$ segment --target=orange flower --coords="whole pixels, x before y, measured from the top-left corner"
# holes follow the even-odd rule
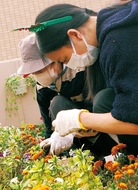
[[[39,129],[42,130],[43,130],[43,126],[40,126]]]
[[[126,184],[121,182],[121,183],[118,184],[118,187],[124,189],[128,189],[127,185]]]
[[[32,141],[32,145],[36,145],[36,141]]]
[[[124,165],[126,166],[122,166],[121,170],[123,171],[127,170],[128,166],[129,165]]]
[[[107,170],[111,170],[113,162],[111,161],[109,161],[104,164],[104,168],[109,169]]]
[[[116,155],[118,151],[119,150],[117,146],[114,146],[111,150],[111,154],[114,155]]]
[[[135,161],[135,159],[136,159],[134,155],[128,155],[128,159],[131,161]]]
[[[129,164],[131,165],[128,165],[127,169],[134,169],[135,168],[134,164]]]
[[[127,145],[122,143],[119,143],[117,146],[120,150],[127,147]]]
[[[118,144],[111,149],[111,154],[113,155],[117,154],[118,151],[126,147],[128,145],[121,143]]]
[[[123,177],[123,174],[118,174],[114,176],[115,181],[117,179],[119,179]]]
[[[122,173],[122,172],[117,170],[115,173],[115,175],[123,174]]]
[[[104,168],[105,168],[113,172],[114,171],[117,169],[120,164],[121,163],[109,161],[108,162],[104,164]]]
[[[31,142],[28,140],[27,140],[23,143],[26,145],[27,145]]]
[[[120,164],[121,163],[115,162],[112,164],[112,170],[116,170]]]
[[[15,156],[15,159],[21,159],[21,157],[19,156]]]
[[[26,136],[30,137],[33,135],[29,134]]]
[[[40,151],[32,156],[31,159],[34,160],[38,159],[44,152],[42,149],[41,151]]]
[[[34,154],[31,158],[32,160],[36,160],[39,156],[38,154]]]
[[[44,158],[44,162],[47,163],[48,163],[49,159],[53,158],[52,157],[51,155],[48,155]]]
[[[22,132],[21,135],[26,135],[26,133],[24,132]]]
[[[23,170],[22,174],[27,175],[28,174],[28,170]]]
[[[135,168],[138,168],[138,163],[134,163]]]
[[[28,128],[31,129],[35,129],[36,125],[32,124],[28,124]]]
[[[103,161],[99,160],[95,162],[93,168],[92,167],[92,172],[96,175],[103,164]]]
[[[126,173],[130,175],[133,175],[134,174],[134,170],[133,169],[129,169]]]
[[[27,139],[27,136],[23,135],[25,136],[22,136],[22,139],[25,140]]]
[[[38,152],[39,156],[41,156],[44,152],[45,151],[41,150]]]
[[[25,126],[20,126],[20,129],[24,130],[25,128]]]

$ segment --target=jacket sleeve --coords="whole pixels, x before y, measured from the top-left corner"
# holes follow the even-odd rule
[[[82,72],[78,72],[75,77],[71,80],[70,81],[68,80],[63,81],[61,86],[60,93],[62,95],[68,97],[79,96],[77,95],[81,94],[84,86],[85,80],[84,73],[85,75],[84,71],[80,71]]]

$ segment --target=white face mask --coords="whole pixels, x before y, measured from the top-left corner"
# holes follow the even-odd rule
[[[75,70],[82,67],[87,67],[94,64],[96,61],[98,57],[99,53],[99,49],[97,47],[89,45],[83,37],[82,35],[82,38],[87,47],[87,52],[81,55],[79,55],[77,54],[74,46],[71,40],[70,39],[72,47],[74,52],[71,57],[67,65],[67,67],[71,68],[71,69]]]
[[[51,84],[56,81],[56,79],[60,76],[56,73],[55,73],[54,69],[49,67],[46,71],[39,73],[33,74],[35,78],[38,83],[45,87],[49,86]]]

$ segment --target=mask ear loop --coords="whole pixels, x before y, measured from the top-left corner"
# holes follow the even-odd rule
[[[88,48],[88,44],[83,36],[80,34],[87,48]]]
[[[71,39],[69,38],[71,45],[73,49],[73,51],[76,55],[76,51],[73,43]]]
[[[76,50],[73,43],[71,39],[69,37],[71,45],[75,54],[77,54],[76,51]],[[88,44],[83,36],[80,34],[82,38],[82,39],[84,42],[88,50],[89,45],[88,47]]]

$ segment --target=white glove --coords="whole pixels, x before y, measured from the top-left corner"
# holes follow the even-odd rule
[[[45,140],[40,143],[40,147],[45,149],[46,148],[50,146],[50,149],[49,154],[54,154],[58,156],[60,153],[70,148],[73,143],[74,135],[75,134],[70,134],[64,137],[62,137],[55,131],[54,131],[50,138],[49,138]]]
[[[85,129],[85,127],[81,124],[79,120],[80,114],[82,112],[89,112],[86,110],[80,109],[82,110],[77,109],[74,109],[70,110],[60,111],[57,115],[56,119],[52,122],[52,124],[55,128],[55,132],[56,131],[62,136],[64,136],[70,133],[76,132],[74,133],[80,133],[81,131],[81,138],[85,133],[84,137],[86,135],[89,130]],[[88,136],[94,136],[99,132],[96,132],[93,130],[91,130],[91,135]]]

